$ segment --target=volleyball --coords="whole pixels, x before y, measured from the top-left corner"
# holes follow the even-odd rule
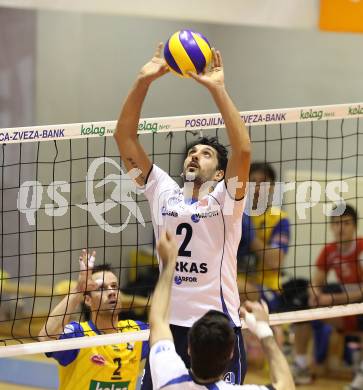
[[[204,69],[211,62],[212,56],[212,51],[209,43],[206,37],[204,37],[201,33],[186,29],[175,32],[166,43],[164,49],[164,57],[171,71],[182,77],[189,77],[188,72],[201,73]]]

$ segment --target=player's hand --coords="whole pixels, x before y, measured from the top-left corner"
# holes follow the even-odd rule
[[[163,267],[168,266],[175,268],[176,260],[178,254],[178,250],[177,243],[174,237],[167,231],[163,231],[157,244],[157,250],[163,265]]]
[[[256,321],[260,321],[264,322],[269,323],[269,311],[267,305],[264,301],[258,302],[246,301],[240,309],[240,311],[242,318],[245,318],[247,312],[253,314],[256,319]]]
[[[193,72],[188,72],[189,75],[195,80],[206,87],[211,91],[217,88],[224,87],[224,74],[222,57],[219,51],[212,48],[212,60],[210,69],[206,69],[199,75]]]
[[[267,305],[264,301],[260,301],[262,303],[256,302],[247,301],[241,309],[241,313],[246,324],[251,332],[257,336],[260,340],[264,339],[268,337],[273,337],[273,332],[269,325],[269,313]]]
[[[77,288],[77,292],[81,293],[85,293],[87,291],[94,291],[99,288],[98,284],[92,279],[92,271],[94,266],[96,255],[96,251],[92,251],[90,255],[85,248],[83,249],[79,258],[80,269]]]
[[[169,69],[164,58],[162,56],[162,51],[163,43],[159,43],[153,56],[151,60],[144,65],[141,69],[139,73],[138,79],[146,82],[150,83],[156,79],[169,72]]]

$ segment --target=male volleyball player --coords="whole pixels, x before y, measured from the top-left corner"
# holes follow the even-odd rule
[[[231,154],[228,161],[226,148],[214,139],[202,138],[189,148],[183,167],[184,188],[182,188],[165,172],[157,166],[152,164],[138,140],[137,131],[142,104],[152,82],[168,72],[165,60],[161,58],[162,44],[159,44],[154,56],[141,70],[122,108],[115,135],[122,159],[127,169],[137,168],[142,172],[136,180],[138,184],[146,186],[145,194],[150,204],[155,236],[159,240],[161,228],[167,228],[177,236],[179,248],[171,299],[171,324],[177,351],[188,367],[190,363],[187,351],[187,334],[189,329],[197,319],[212,309],[224,312],[235,329],[236,339],[234,356],[224,378],[231,383],[242,383],[246,369],[244,348],[241,333],[239,313],[239,297],[236,279],[236,253],[241,234],[241,221],[244,204],[245,189],[249,174],[251,148],[247,129],[225,88],[223,67],[221,54],[213,49],[212,67],[202,75],[190,74],[193,79],[207,88],[222,114],[231,146]],[[153,388],[147,361],[142,390]]]
[[[150,353],[150,363],[154,390],[200,389],[221,390],[228,389],[265,390],[269,389],[282,390],[294,390],[295,386],[286,359],[278,347],[268,323],[268,313],[267,306],[256,302],[246,302],[245,308],[240,308],[249,328],[259,339],[269,363],[272,384],[267,386],[249,385],[239,386],[225,383],[222,379],[234,352],[235,333],[226,314],[220,311],[210,310],[195,322],[188,333],[188,352],[191,357],[191,366],[190,371],[176,351],[172,333],[169,324],[169,310],[171,291],[178,253],[177,241],[167,232],[162,232],[158,244],[159,257],[162,264],[161,274],[153,295],[153,299],[149,315],[151,348]]]
[[[280,307],[281,303],[279,291],[281,290],[281,275],[280,270],[287,252],[290,236],[290,225],[287,214],[280,209],[271,205],[271,196],[273,195],[276,178],[276,174],[273,168],[269,163],[261,162],[253,162],[250,168],[250,182],[255,185],[255,190],[253,198],[253,209],[257,211],[260,202],[266,209],[257,215],[251,215],[251,221],[255,230],[254,246],[256,250],[257,263],[256,270],[248,270],[247,278],[247,282],[255,284],[261,287],[261,296],[267,303],[271,312],[277,311]],[[244,286],[244,282],[240,283],[240,288]]]
[[[251,248],[256,256],[255,269],[248,269],[245,274],[239,272],[238,279],[238,283],[241,296],[244,294],[255,299],[259,299],[259,296],[267,302],[270,312],[280,311],[282,307],[281,290],[281,274],[280,270],[283,264],[288,248],[290,236],[290,224],[286,212],[277,207],[271,205],[272,197],[274,193],[276,178],[276,173],[273,167],[269,163],[263,162],[253,162],[250,168],[250,181],[255,187],[252,202],[253,209],[260,211],[255,215],[251,215],[251,222],[255,230],[255,236]],[[283,343],[283,332],[280,326],[274,327],[275,335],[280,345]],[[249,264],[253,264],[250,260]],[[265,208],[260,210],[261,207]]]
[[[362,288],[363,278],[363,238],[357,238],[357,228],[358,216],[356,211],[351,205],[346,205],[340,216],[331,216],[330,225],[334,238],[334,242],[325,245],[318,257],[312,283],[312,288],[309,292],[309,306],[313,308],[320,306],[330,306],[357,302],[361,302],[363,298]],[[311,330],[311,323],[295,324],[295,360],[293,368],[295,383],[300,384],[306,384],[311,383],[313,378],[308,366],[307,348]],[[340,330],[349,331],[363,330],[363,316],[359,315],[327,320],[329,324]],[[328,276],[333,270],[340,285],[327,284]],[[321,342],[326,335],[322,335],[314,340]],[[314,332],[320,331],[314,323]]]
[[[138,321],[126,320],[119,321],[118,317],[121,310],[121,295],[119,288],[118,279],[108,264],[94,266],[95,252],[90,256],[83,250],[80,260],[80,272],[77,286],[54,308],[40,332],[38,337],[40,341],[55,339],[67,339],[92,336],[103,333],[127,332],[145,329],[146,325]],[[72,350],[47,353],[47,357],[54,357],[59,363],[59,374],[60,380],[59,389],[63,390],[86,389],[122,389],[135,390],[140,368],[140,361],[148,354],[148,344],[140,342],[133,343],[99,346],[88,348],[76,348]],[[78,306],[82,301],[91,310],[91,320],[84,322],[69,322],[71,314],[76,312]]]

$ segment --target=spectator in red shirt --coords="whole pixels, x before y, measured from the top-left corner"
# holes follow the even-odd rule
[[[334,242],[327,244],[322,250],[316,262],[316,266],[309,293],[309,307],[314,308],[321,306],[329,306],[352,303],[362,301],[363,295],[362,285],[363,279],[363,238],[357,238],[357,228],[358,216],[356,211],[351,205],[344,205],[345,209],[340,216],[331,216],[330,225],[334,238]],[[308,384],[312,382],[312,376],[308,366],[307,351],[308,345],[307,340],[309,339],[311,331],[311,323],[295,324],[295,359],[293,369],[294,378],[296,384]],[[363,316],[349,316],[351,317],[338,318],[327,321],[331,325],[339,330],[363,330]],[[335,272],[338,284],[328,284],[327,279],[331,271]],[[335,215],[339,209],[335,209]]]

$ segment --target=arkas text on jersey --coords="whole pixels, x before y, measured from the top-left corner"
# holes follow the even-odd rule
[[[185,261],[177,261],[176,264],[176,270],[177,272],[196,273],[206,273],[208,272],[207,263],[200,263],[200,264],[193,262],[189,263]]]

